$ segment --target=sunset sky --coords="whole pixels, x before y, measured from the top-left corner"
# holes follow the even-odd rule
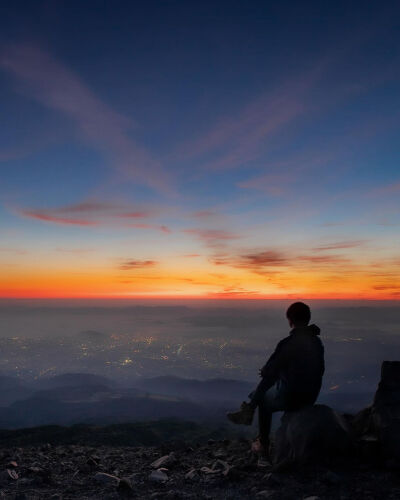
[[[0,7],[0,297],[151,297],[400,299],[400,7],[398,2],[198,1],[3,1]]]

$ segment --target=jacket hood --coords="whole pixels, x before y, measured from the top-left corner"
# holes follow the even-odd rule
[[[308,333],[312,335],[319,335],[320,333],[320,329],[316,324],[312,324],[304,327],[294,328],[291,333],[298,332],[296,331],[301,332]]]

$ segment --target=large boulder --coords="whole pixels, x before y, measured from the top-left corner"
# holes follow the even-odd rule
[[[371,427],[378,438],[380,442],[382,451],[385,456],[400,459],[400,361],[383,361],[381,369],[381,378],[370,413],[371,417]]]
[[[348,453],[352,445],[352,441],[348,426],[343,417],[326,405],[316,405],[305,407],[296,411],[285,412],[281,420],[281,425],[277,430],[275,436],[275,446],[274,461],[276,466],[292,463],[303,463],[317,460],[319,461]]]

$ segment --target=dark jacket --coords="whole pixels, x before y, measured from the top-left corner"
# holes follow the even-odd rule
[[[295,408],[314,403],[318,396],[321,387],[324,370],[324,347],[319,337],[320,329],[315,325],[292,329],[288,337],[279,342],[274,352],[261,370],[262,379],[257,388],[252,398],[252,405],[256,406],[264,396],[266,391],[279,381],[284,385],[287,394],[288,406]]]

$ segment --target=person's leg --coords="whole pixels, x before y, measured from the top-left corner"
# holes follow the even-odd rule
[[[269,460],[270,436],[272,420],[272,416],[274,412],[286,410],[288,402],[287,399],[287,389],[284,383],[283,384],[280,380],[276,385],[266,392],[264,397],[260,402],[258,406],[258,414],[259,436],[260,446],[262,455]]]
[[[263,453],[265,455],[269,455],[270,438],[269,438],[271,429],[272,417],[273,409],[268,398],[264,398],[264,400],[259,403],[258,410],[258,415],[259,437],[260,443],[262,447]]]

